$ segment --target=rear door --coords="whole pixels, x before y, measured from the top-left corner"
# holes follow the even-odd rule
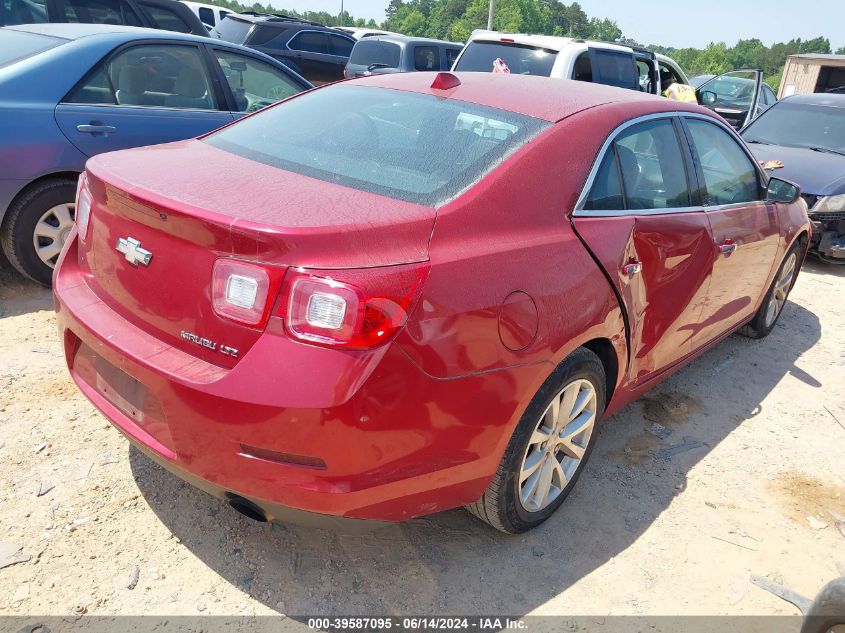
[[[780,243],[780,233],[775,205],[765,200],[764,177],[755,160],[727,128],[714,121],[701,118],[684,117],[683,122],[692,147],[692,153],[714,242],[713,257],[713,273],[709,294],[693,344],[698,347],[742,325],[753,315],[772,274]]]
[[[628,52],[589,47],[588,51],[592,70],[592,82],[634,90],[639,90],[640,72],[633,54]]]
[[[209,72],[203,52],[198,45],[164,42],[154,42],[122,48],[103,64],[98,64],[65,98],[55,109],[57,124],[70,142],[89,157],[104,152],[185,139],[201,135],[234,120],[220,87]]]
[[[713,264],[713,245],[707,216],[691,193],[692,160],[677,117],[653,115],[625,124],[606,145],[573,214],[573,226],[584,243],[604,269],[624,305],[629,326],[631,358],[630,377],[639,384],[647,381],[691,352],[693,335],[707,296]]]
[[[699,103],[719,114],[737,130],[741,129],[751,121],[757,115],[762,81],[762,72],[758,70],[737,70],[718,75],[701,85],[695,92]]]

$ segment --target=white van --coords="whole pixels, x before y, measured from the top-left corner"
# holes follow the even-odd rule
[[[453,66],[453,71],[492,72],[494,60],[502,59],[511,73],[537,75],[593,82],[659,94],[673,83],[688,84],[688,78],[675,61],[665,56],[643,49],[610,43],[552,36],[504,33],[495,31],[475,30]]]
[[[219,6],[185,0],[181,0],[183,4],[189,7],[193,13],[197,15],[201,21],[209,30],[214,27],[228,14],[234,13],[230,10]]]

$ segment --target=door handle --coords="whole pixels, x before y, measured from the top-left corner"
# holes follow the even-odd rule
[[[107,134],[116,132],[116,127],[110,125],[98,124],[93,122],[90,124],[81,124],[76,126],[77,131],[82,133],[97,134]]]
[[[635,275],[640,273],[642,269],[642,264],[638,261],[630,262],[622,267],[622,273],[629,278]]]
[[[721,254],[727,257],[734,253],[737,249],[737,245],[733,241],[732,239],[726,239],[725,242],[718,247]]]

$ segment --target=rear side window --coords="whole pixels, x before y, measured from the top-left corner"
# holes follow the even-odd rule
[[[446,63],[445,70],[450,70],[459,56],[461,49],[446,48]]]
[[[47,18],[46,4],[44,0],[0,0],[0,26],[40,23],[47,23]]]
[[[635,90],[639,90],[639,70],[632,55],[627,53],[598,49],[590,49],[590,54],[592,65],[592,82]]]
[[[328,41],[325,33],[321,32],[307,31],[303,31],[296,35],[290,42],[288,46],[292,49],[305,52],[318,53],[328,53]]]
[[[673,123],[666,119],[638,124],[621,133],[607,151],[597,172],[591,189],[584,206],[585,209],[615,211],[623,210],[666,209],[689,207],[691,203],[685,164]]]
[[[455,69],[457,71],[486,72],[492,72],[494,62],[498,57],[506,63],[512,74],[522,74],[544,76],[550,76],[557,55],[556,51],[531,46],[512,43],[490,42],[476,40],[468,44]]]
[[[216,22],[214,13],[212,9],[205,7],[199,7],[199,17],[202,22],[209,25],[214,26]]]
[[[428,46],[414,46],[414,68],[418,71],[440,70],[440,53],[438,47]]]
[[[146,12],[156,28],[175,32],[186,33],[190,33],[191,29],[190,25],[172,9],[156,5],[140,4],[141,8]]]
[[[141,22],[129,5],[119,0],[57,0],[56,5],[58,14],[64,21],[99,24],[126,24],[132,26],[140,26]]]
[[[348,38],[337,35],[330,34],[328,35],[331,54],[344,57],[349,57],[351,54],[355,43]]]
[[[397,68],[399,65],[401,50],[400,45],[390,42],[367,40],[362,40],[356,44],[352,52],[349,62],[350,64],[368,67],[374,65],[385,68]]]
[[[337,85],[311,92],[241,121],[205,138],[204,142],[248,159],[329,182],[402,200],[437,207],[451,199],[498,165],[509,155],[552,124],[515,113],[427,95],[377,88]]]
[[[38,54],[65,43],[66,40],[40,35],[9,30],[1,30],[0,35],[0,68]]]
[[[686,119],[703,174],[706,193],[705,205],[721,205],[756,201],[762,198],[757,169],[755,165],[730,134],[715,124],[695,119]]]

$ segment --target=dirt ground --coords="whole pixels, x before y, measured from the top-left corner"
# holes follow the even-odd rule
[[[751,576],[762,576],[810,597],[827,581],[845,573],[845,525],[835,522],[845,509],[845,271],[809,261],[775,330],[764,342],[734,336],[610,420],[602,428],[597,448],[573,495],[550,521],[527,535],[510,537],[497,532],[457,509],[361,536],[249,521],[220,502],[180,482],[138,452],[77,392],[63,364],[49,291],[24,281],[6,267],[0,273],[0,563],[21,560],[0,570],[0,614],[297,614],[796,614],[798,609],[751,583]]]

